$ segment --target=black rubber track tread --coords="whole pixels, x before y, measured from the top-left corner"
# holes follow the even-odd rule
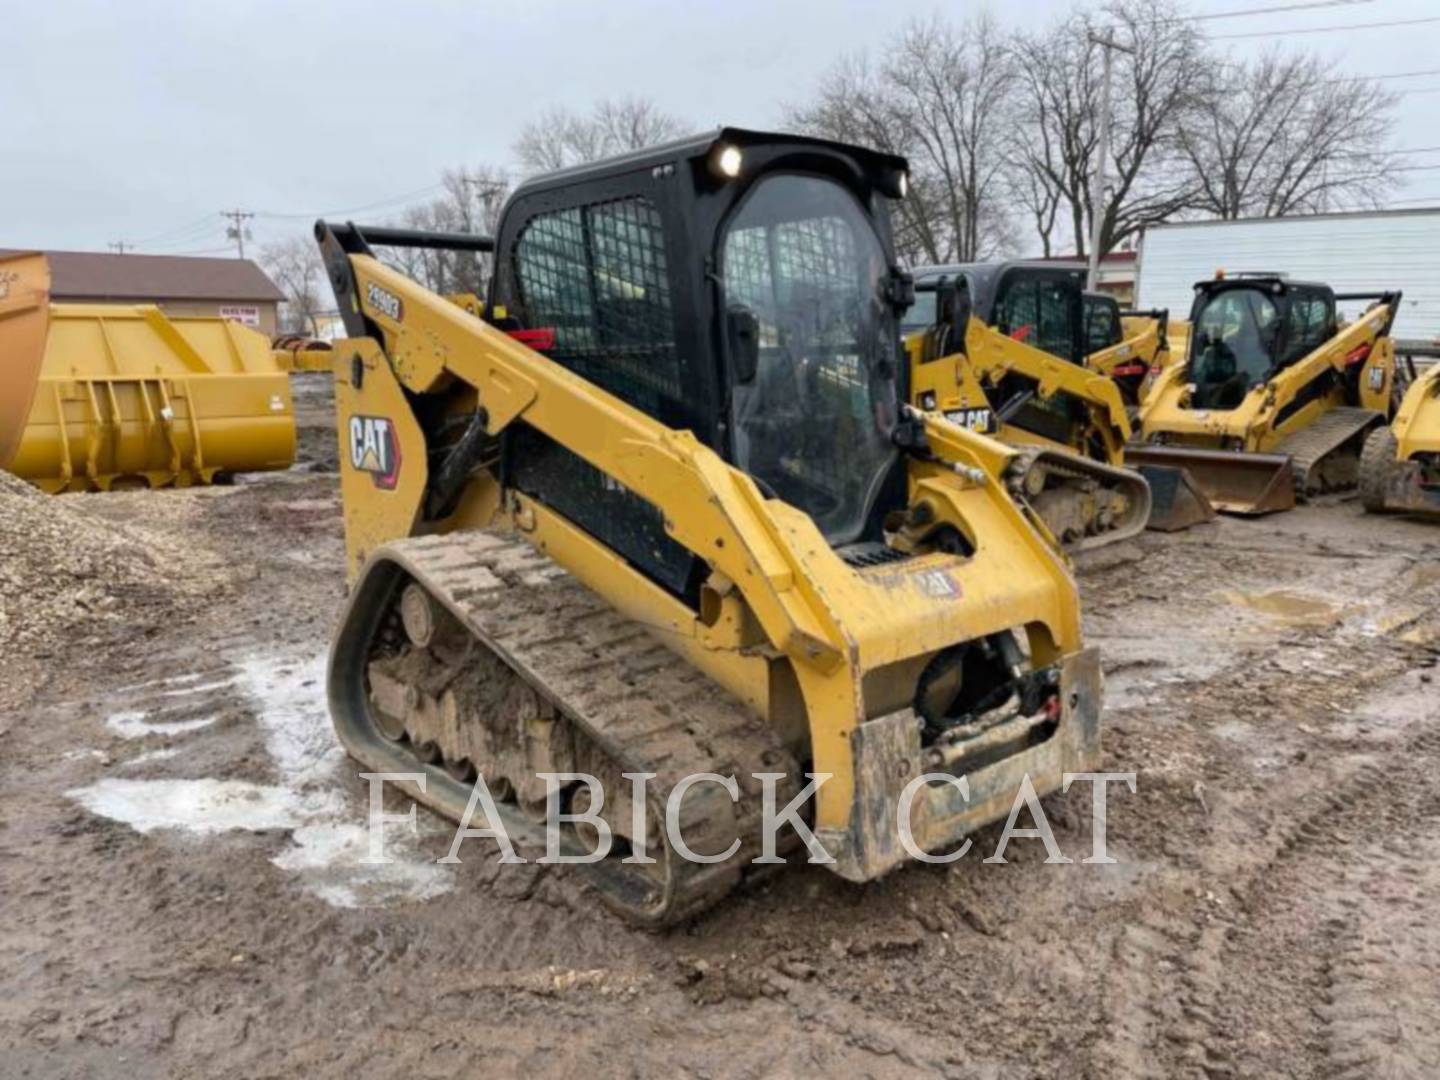
[[[695,850],[718,852],[740,839],[738,854],[724,863],[695,864],[671,855],[671,898],[663,911],[644,914],[643,922],[670,926],[714,904],[740,882],[746,865],[761,850],[762,788],[753,773],[787,773],[777,793],[782,806],[798,789],[799,768],[772,730],[750,709],[523,539],[489,530],[411,538],[388,546],[402,553],[422,585],[460,616],[485,646],[496,652],[613,762],[616,772],[651,772],[651,807],[662,806],[679,779],[698,772],[737,777],[741,795],[737,805],[714,783],[692,788],[682,803],[681,831]],[[620,914],[637,915],[623,898],[608,894],[597,877],[596,888]]]

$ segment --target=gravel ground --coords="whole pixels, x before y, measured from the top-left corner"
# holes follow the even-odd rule
[[[633,931],[590,904],[562,868],[497,867],[485,842],[473,840],[460,867],[438,865],[450,832],[422,811],[415,834],[395,829],[389,866],[363,863],[366,789],[331,738],[321,686],[328,633],[343,596],[342,541],[325,376],[296,380],[307,466],[221,488],[38,500],[0,486],[0,518],[24,511],[64,525],[39,554],[18,554],[30,526],[2,531],[5,626],[29,625],[37,596],[59,610],[43,635],[11,631],[0,689],[0,896],[0,1077],[403,1075],[787,1076],[827,1071],[872,1076],[1433,1076],[1440,1073],[1439,773],[1440,527],[1365,516],[1349,501],[1255,521],[1235,520],[1096,552],[1080,570],[1090,637],[1104,648],[1106,767],[1138,774],[1135,795],[1112,788],[1107,836],[1116,865],[1082,865],[1090,845],[1087,791],[1044,804],[1069,865],[1048,865],[1038,840],[1012,840],[1005,865],[985,864],[1000,830],[977,835],[973,853],[950,867],[911,867],[867,886],[850,886],[819,868],[791,867],[684,928],[659,935]]]

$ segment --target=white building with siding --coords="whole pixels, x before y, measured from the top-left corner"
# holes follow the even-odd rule
[[[1231,272],[1281,272],[1294,279],[1324,282],[1340,293],[1401,289],[1404,295],[1394,331],[1396,339],[1440,341],[1440,208],[1327,214],[1279,218],[1177,223],[1149,227],[1142,238],[1138,263],[1137,307],[1170,309],[1172,318],[1188,319],[1195,281],[1212,277],[1218,268]],[[1341,314],[1349,317],[1364,307],[1361,302],[1340,303]]]

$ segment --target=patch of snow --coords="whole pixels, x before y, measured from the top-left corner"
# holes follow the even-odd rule
[[[233,685],[235,681],[233,677],[209,683],[190,686],[183,686],[173,689],[162,691],[160,696],[171,697],[199,694],[221,689]]]
[[[289,789],[243,782],[208,779],[178,780],[140,780],[106,777],[87,787],[69,790],[66,794],[93,813],[125,823],[140,833],[165,828],[208,834],[234,830],[294,829],[317,813],[338,811],[338,798],[329,807],[306,801]]]
[[[297,663],[286,658],[253,657],[237,663],[237,685],[254,700],[261,723],[266,731],[266,748],[287,781],[298,782],[330,778],[345,755],[336,740],[329,713],[325,687],[326,658],[322,655]]]
[[[97,749],[81,747],[67,751],[62,756],[63,760],[70,761],[88,759],[104,762],[109,758],[107,754]]]
[[[204,728],[216,722],[214,717],[180,721],[160,722],[149,722],[145,719],[149,714],[143,711],[122,711],[110,715],[105,722],[107,728],[126,739],[138,739],[152,734],[167,735],[175,735]]]
[[[363,825],[328,822],[298,827],[292,834],[292,845],[271,861],[278,867],[297,873],[305,889],[335,907],[352,908],[383,906],[399,902],[427,900],[447,893],[454,888],[454,875],[450,867],[426,859],[417,848],[414,833],[398,826],[386,829],[383,863],[369,863],[369,833]]]
[[[157,761],[166,760],[178,756],[179,750],[174,748],[162,748],[143,753],[121,764],[128,766],[136,766]]]
[[[143,833],[165,828],[208,836],[230,830],[289,830],[292,843],[271,861],[279,868],[296,875],[302,888],[335,907],[358,908],[428,900],[454,889],[454,867],[435,863],[419,850],[419,836],[446,830],[424,814],[417,817],[418,831],[393,822],[385,829],[385,863],[368,863],[369,841],[363,801],[360,805],[342,789],[340,764],[346,757],[334,738],[325,691],[325,656],[296,662],[290,657],[257,656],[236,662],[232,681],[184,688],[173,693],[201,692],[232,685],[249,698],[264,735],[266,748],[283,782],[274,786],[212,779],[152,780],[107,778],[66,793],[89,811],[122,822]],[[106,726],[126,738],[191,731],[213,724],[213,719],[165,722],[150,721],[142,710],[110,715]],[[169,748],[140,755],[125,764],[168,759],[179,752]]]

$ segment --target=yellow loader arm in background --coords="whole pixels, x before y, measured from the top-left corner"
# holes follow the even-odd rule
[[[1133,411],[1143,399],[1150,382],[1169,364],[1171,349],[1168,333],[1169,313],[1164,309],[1152,311],[1122,311],[1118,313],[1122,336],[1120,341],[1088,353],[1085,364],[1087,368],[1112,380],[1118,388],[1133,418]]]
[[[1133,433],[1120,390],[1111,378],[1060,358],[997,330],[972,313],[963,312],[964,340],[956,342],[950,313],[944,312],[935,326],[906,338],[911,380],[910,401],[921,410],[939,413],[958,426],[987,433],[1020,450],[1025,457],[1012,469],[1015,485],[1069,550],[1078,552],[1122,540],[1143,531],[1150,517],[1151,497],[1146,478],[1124,468],[1124,448]],[[1049,435],[1041,427],[1053,424]]]

